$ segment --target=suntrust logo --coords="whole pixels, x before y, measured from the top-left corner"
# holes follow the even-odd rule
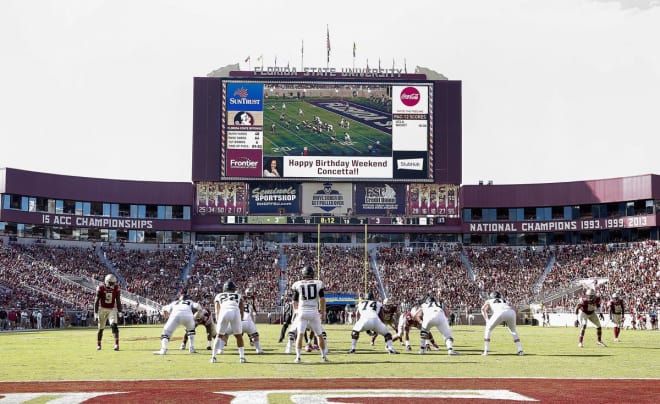
[[[256,169],[258,166],[259,162],[257,161],[250,160],[249,158],[245,157],[243,159],[239,160],[231,159],[230,162],[230,168],[245,169]]]
[[[418,89],[414,87],[406,87],[401,91],[400,95],[400,99],[403,104],[409,107],[414,106],[418,104],[421,98],[420,93]]]

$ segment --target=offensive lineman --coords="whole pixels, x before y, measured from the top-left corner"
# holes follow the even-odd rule
[[[296,314],[295,323],[297,331],[295,363],[301,363],[301,358],[302,344],[305,331],[308,327],[317,335],[323,362],[327,362],[326,333],[322,326],[321,319],[325,318],[326,310],[324,290],[324,283],[320,280],[314,278],[314,269],[310,266],[305,266],[302,270],[303,279],[295,282],[292,286],[294,310]]]
[[[194,314],[200,310],[201,306],[197,303],[189,299],[185,292],[182,292],[178,299],[162,308],[162,312],[167,320],[163,328],[161,336],[161,350],[152,352],[156,355],[166,355],[169,340],[178,326],[182,325],[185,329],[190,342],[189,347],[189,353],[196,353],[195,346],[195,325]]]
[[[382,320],[382,304],[376,301],[373,292],[368,292],[365,300],[360,301],[357,306],[357,310],[359,318],[352,330],[351,335],[351,349],[347,352],[351,354],[355,353],[358,339],[361,331],[373,331],[384,336],[386,343],[386,349],[389,354],[399,354],[392,346],[392,334]]]
[[[122,307],[119,286],[116,276],[112,274],[107,274],[104,279],[104,283],[97,286],[94,305],[94,316],[98,321],[97,344],[97,350],[101,350],[101,343],[106,322],[110,324],[114,338],[114,345],[113,350],[119,351],[119,337],[118,320],[122,312]]]
[[[430,337],[429,332],[434,326],[444,335],[448,355],[458,355],[458,352],[453,349],[453,337],[452,332],[449,326],[444,307],[436,301],[435,297],[429,295],[424,303],[420,307],[418,311],[412,317],[422,324],[420,333],[421,337],[420,349],[419,354],[424,354],[427,349],[427,344]]]
[[[505,299],[502,298],[500,292],[493,291],[482,307],[481,312],[486,322],[484,338],[484,350],[482,355],[486,356],[489,352],[490,338],[492,332],[495,327],[500,324],[505,323],[509,330],[517,349],[517,354],[524,357],[524,354],[516,326],[516,312]],[[489,319],[489,311],[493,312]]]
[[[211,345],[212,341],[216,334],[216,325],[212,314],[207,308],[202,308],[194,313],[193,317],[195,322],[195,327],[202,325],[205,327],[207,338],[207,345],[206,349],[211,351]],[[188,336],[187,331],[184,335],[180,350],[185,350],[188,340]]]

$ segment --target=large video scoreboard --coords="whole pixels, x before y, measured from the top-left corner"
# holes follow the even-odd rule
[[[461,182],[461,82],[427,80],[425,75],[396,73],[359,75],[330,72],[319,73],[263,72],[232,71],[227,77],[194,78],[193,139],[193,180],[196,185],[196,216],[222,216],[222,224],[340,224],[429,225],[438,224],[437,218],[459,216],[458,186]]]
[[[457,81],[429,81],[421,74],[375,75],[371,77],[357,77],[340,73],[316,76],[302,73],[282,75],[240,71],[223,78],[207,77],[194,78],[193,138],[193,181],[252,181],[265,179],[272,181],[422,182],[444,184],[461,184],[461,83]]]

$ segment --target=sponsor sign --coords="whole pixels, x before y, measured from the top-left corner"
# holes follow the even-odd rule
[[[300,212],[300,201],[299,184],[280,182],[275,183],[271,182],[257,182],[249,185],[249,206],[251,214],[291,214]]]
[[[374,216],[383,215],[383,216],[391,214],[396,215],[401,215],[405,214],[406,188],[404,184],[396,184],[376,183],[374,184],[356,184],[355,191],[355,211],[357,214]]]
[[[326,183],[306,183],[302,184],[303,195],[302,204],[302,210],[304,215],[333,215],[335,216],[346,215],[352,207],[352,185],[348,183],[324,182]]]

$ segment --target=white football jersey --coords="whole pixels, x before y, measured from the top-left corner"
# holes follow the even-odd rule
[[[188,312],[193,313],[201,309],[201,307],[199,304],[188,299],[184,299],[182,300],[178,300],[173,302],[168,305],[164,306],[162,310],[166,311],[172,315],[177,314],[181,312]]]
[[[300,280],[294,283],[292,287],[294,298],[298,303],[298,312],[317,312],[319,309],[319,302],[321,297],[324,297],[324,283],[319,280]]]
[[[358,303],[357,308],[361,319],[362,318],[377,318],[382,306],[383,305],[379,302],[371,300],[362,300]]]
[[[239,310],[239,305],[242,299],[241,294],[234,292],[221,292],[216,295],[214,301],[220,304],[222,310]]]
[[[507,310],[512,309],[511,305],[504,299],[502,298],[495,298],[493,299],[488,299],[486,302],[490,307],[493,312],[499,312]]]

